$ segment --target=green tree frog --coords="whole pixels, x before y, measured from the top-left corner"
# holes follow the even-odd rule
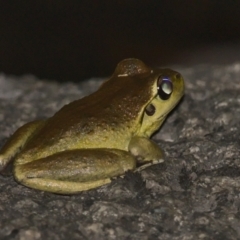
[[[163,154],[159,146],[150,139],[151,135],[159,129],[168,114],[176,105],[184,94],[184,81],[180,73],[167,69],[150,68],[138,59],[125,59],[118,64],[112,76],[102,84],[97,91],[83,98],[70,103],[63,107],[49,119],[30,122],[18,129],[10,138],[0,151],[0,168],[1,170],[13,159],[13,173],[16,181],[28,187],[60,194],[72,194],[98,187],[111,182],[112,178],[123,175],[128,170],[135,170],[138,164],[143,166],[151,161],[162,162]]]

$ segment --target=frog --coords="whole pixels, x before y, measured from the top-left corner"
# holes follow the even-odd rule
[[[89,95],[74,101],[64,106],[50,118],[42,120],[37,120],[27,123],[18,129],[7,141],[0,151],[0,168],[1,172],[11,161],[13,165],[13,176],[17,182],[27,187],[57,194],[75,194],[102,186],[125,174],[128,171],[133,171],[153,163],[160,163],[164,161],[164,152],[150,137],[160,128],[167,116],[178,103],[184,94],[184,79],[180,73],[168,68],[154,68],[150,67],[140,60],[135,58],[129,58],[121,61],[117,66],[113,74],[101,84],[98,90]]]

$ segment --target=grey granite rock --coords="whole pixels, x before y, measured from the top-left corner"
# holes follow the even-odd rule
[[[207,65],[197,66],[188,69],[179,67],[174,68],[184,75],[186,83],[186,94],[179,106],[172,112],[162,128],[153,138],[165,151],[165,163],[152,166],[139,173],[128,172],[124,178],[117,178],[110,184],[97,189],[70,196],[62,196],[30,189],[16,183],[12,176],[0,176],[0,239],[152,239],[240,239],[240,233],[240,127],[240,63],[224,66],[211,66]],[[2,146],[8,137],[20,126],[26,122],[34,119],[48,117],[65,104],[92,92],[98,87],[101,81],[97,79],[91,79],[80,84],[66,83],[62,84],[48,81],[41,81],[31,76],[24,76],[20,80],[15,77],[0,74],[0,146]]]

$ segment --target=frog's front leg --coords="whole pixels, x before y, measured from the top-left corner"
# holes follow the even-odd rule
[[[138,137],[136,136],[131,139],[131,140],[128,148],[131,154],[137,158],[138,164],[139,162],[142,166],[137,169],[137,171],[140,171],[153,164],[157,164],[162,162],[164,161],[163,157],[164,157],[163,151],[160,149],[158,145],[149,139],[144,137]]]
[[[23,164],[18,164],[18,159],[15,163],[14,170],[14,174],[17,181],[26,186],[40,190],[62,194],[73,194],[82,191],[98,187],[107,183],[111,182],[111,178],[124,174],[128,170],[134,170],[136,167],[136,160],[132,155],[125,151],[114,149],[84,149],[80,150],[73,150],[61,152],[38,160]]]

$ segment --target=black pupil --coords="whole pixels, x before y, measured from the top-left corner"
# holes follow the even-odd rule
[[[173,90],[173,86],[171,80],[169,78],[165,77],[160,77],[158,83],[158,93],[159,97],[163,100],[168,100],[171,95]]]

